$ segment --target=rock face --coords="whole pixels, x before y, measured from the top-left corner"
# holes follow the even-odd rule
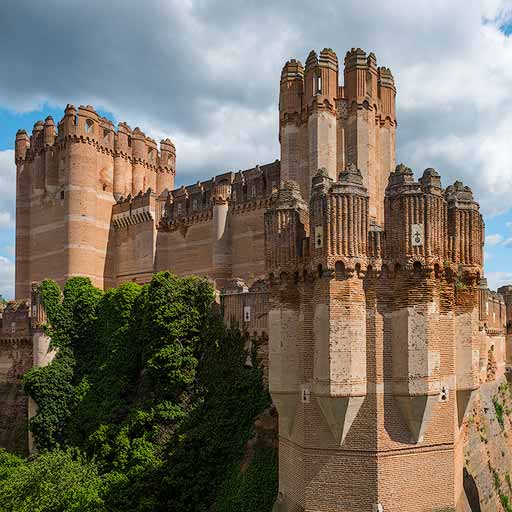
[[[493,512],[501,510],[509,512],[512,508],[512,389],[505,379],[495,382],[490,382],[481,386],[473,401],[465,423],[464,470],[464,489],[470,509],[466,508],[460,510],[470,510],[474,512]]]

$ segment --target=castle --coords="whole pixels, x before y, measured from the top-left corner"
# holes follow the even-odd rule
[[[458,182],[443,189],[438,172],[428,168],[416,182],[411,169],[395,162],[395,83],[389,68],[378,67],[374,54],[354,48],[345,55],[343,82],[340,86],[338,58],[330,48],[310,53],[304,66],[294,59],[286,63],[281,74],[279,109],[280,160],[243,171],[225,173],[187,187],[175,189],[176,149],[168,138],[158,145],[141,131],[120,123],[117,130],[90,107],[67,107],[57,129],[51,117],[35,124],[31,137],[22,129],[16,135],[17,194],[16,203],[16,300],[3,313],[0,335],[0,379],[7,413],[0,417],[0,444],[7,444],[6,424],[30,406],[20,387],[20,377],[30,365],[48,363],[48,341],[40,334],[41,312],[31,284],[50,277],[62,285],[71,275],[87,276],[102,289],[128,281],[147,282],[155,271],[169,269],[181,275],[200,274],[211,280],[219,292],[226,323],[239,325],[246,333],[266,339],[262,354],[270,391],[279,415],[279,495],[274,509],[287,512],[463,510],[464,433],[468,411],[481,386],[503,382],[511,360],[512,286],[489,292],[483,273],[484,222],[470,188]]]

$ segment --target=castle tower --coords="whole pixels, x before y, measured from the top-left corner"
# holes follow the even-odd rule
[[[292,180],[298,183],[304,198],[309,198],[311,179],[319,168],[325,168],[332,180],[349,164],[353,164],[362,172],[363,182],[369,193],[369,217],[380,225],[384,223],[383,199],[389,173],[395,166],[395,134],[396,128],[395,99],[396,93],[393,77],[389,69],[378,66],[374,53],[367,55],[362,49],[353,49],[345,56],[344,85],[338,86],[338,59],[332,49],[324,49],[318,56],[313,50],[307,58],[305,69],[299,61],[293,60],[286,63],[281,73],[280,105],[281,182]]]
[[[474,392],[479,386],[479,322],[478,287],[482,270],[481,247],[483,223],[470,189],[458,183],[443,191],[438,172],[428,168],[418,182],[410,169],[401,164],[390,174],[382,207],[385,214],[385,232],[371,223],[371,196],[366,188],[363,172],[351,163],[334,181],[326,169],[320,169],[312,179],[310,204],[307,208],[297,188],[285,183],[264,217],[270,305],[269,318],[269,388],[279,414],[279,494],[275,509],[279,511],[329,512],[333,510],[356,512],[383,510],[390,512],[411,512],[421,510],[455,510],[463,493],[463,424]]]
[[[116,133],[112,122],[98,115],[92,106],[81,106],[77,109],[72,105],[68,105],[57,129],[52,118],[35,123],[31,137],[24,131],[18,131],[16,138],[17,191],[16,298],[30,297],[30,283],[52,277],[62,286],[71,275],[88,276],[97,287],[106,288],[116,284],[114,230],[111,224],[113,206],[117,200],[126,197],[134,191],[136,195],[149,189],[159,194],[173,188],[176,162],[175,147],[169,139],[162,141],[160,153],[156,143],[137,128],[133,131],[124,123],[120,123]],[[148,198],[148,203],[142,206],[144,223],[149,222],[146,214],[151,211],[152,227],[143,233],[133,234],[135,247],[147,245],[141,252],[144,258],[154,261],[156,220],[153,203]],[[149,271],[144,260],[145,273]]]

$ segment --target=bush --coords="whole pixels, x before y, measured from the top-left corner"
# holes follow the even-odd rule
[[[254,418],[270,404],[270,398],[263,386],[261,372],[257,367],[245,368],[244,339],[238,331],[226,330],[220,318],[212,314],[213,290],[206,280],[195,277],[179,278],[167,272],[160,272],[145,286],[128,283],[104,293],[94,288],[87,278],[73,278],[68,281],[62,294],[56,284],[46,280],[42,285],[43,302],[47,310],[48,324],[45,329],[59,353],[47,367],[30,370],[24,380],[25,388],[38,404],[38,411],[30,426],[38,446],[51,451],[19,467],[28,472],[54,464],[56,475],[49,485],[53,493],[68,483],[70,489],[63,497],[75,495],[86,511],[89,501],[99,510],[150,512],[164,511],[195,512],[211,510],[213,503],[220,512],[233,503],[245,503],[241,510],[260,512],[270,508],[277,491],[277,456],[274,449],[259,453],[244,474],[237,472],[246,442],[253,434]],[[46,488],[36,487],[31,491],[21,485],[17,503],[46,503]],[[73,487],[77,483],[83,471],[84,493]],[[69,469],[69,483],[59,471],[61,466]],[[69,510],[57,507],[44,510]]]

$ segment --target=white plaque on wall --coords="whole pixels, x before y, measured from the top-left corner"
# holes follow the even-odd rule
[[[249,306],[244,306],[244,321],[246,322],[250,322],[251,320],[251,307]]]
[[[424,244],[424,225],[422,224],[412,224],[411,235],[411,244],[413,247],[418,246],[423,246]]]

